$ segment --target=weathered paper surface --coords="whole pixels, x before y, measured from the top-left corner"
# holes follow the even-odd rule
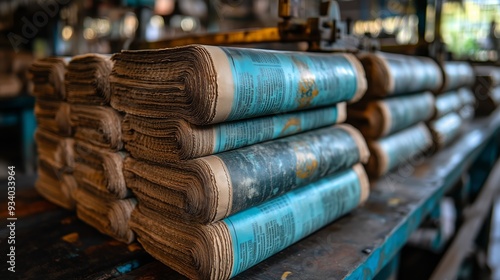
[[[124,117],[123,126],[123,138],[126,148],[134,158],[152,161],[160,164],[205,156],[235,149],[266,141],[283,137],[338,123],[344,122],[346,118],[346,103],[340,103],[334,106],[249,119],[204,126],[193,125],[183,120],[175,119],[153,119],[135,116],[128,114]]]
[[[419,155],[427,151],[432,146],[432,138],[429,130],[424,123],[420,123],[404,130],[374,141],[369,141],[368,144],[371,154],[370,159],[366,167],[368,174],[372,177],[377,177],[384,174],[398,166],[407,162],[412,159],[412,157]]]
[[[111,78],[114,95],[111,101],[112,106],[129,114],[153,118],[183,118],[192,124],[203,125],[243,119],[335,104],[341,102],[359,100],[367,89],[364,71],[355,57],[349,54],[323,54],[277,51],[194,45],[169,49],[141,51],[125,51],[112,57],[115,63]]]
[[[133,212],[130,224],[140,242],[148,252],[161,261],[191,279],[227,279],[264,260],[352,210],[365,201],[369,192],[368,177],[360,164],[353,167],[325,177],[320,180],[259,205],[217,222],[207,225],[198,225],[169,219],[148,208],[141,204],[138,210]]]
[[[433,95],[429,92],[425,92],[404,96],[399,96],[388,98],[382,100],[369,102],[360,106],[354,106],[350,108],[348,114],[348,122],[359,128],[361,132],[366,138],[373,139],[379,138],[401,130],[422,121],[428,121],[434,114],[434,104],[435,100]]]
[[[182,219],[206,223],[222,219],[228,215],[245,209],[317,180],[325,176],[350,167],[359,162],[366,162],[370,153],[359,131],[348,125],[338,125],[336,126],[315,130],[305,133],[218,154],[164,166],[155,165],[131,159],[125,161],[126,178],[127,186],[131,188],[136,196],[149,207],[168,215]]]

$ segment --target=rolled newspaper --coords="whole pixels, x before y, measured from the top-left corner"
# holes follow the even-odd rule
[[[123,161],[127,156],[127,152],[115,152],[105,149],[96,147],[83,141],[79,140],[75,142],[75,165],[74,174],[79,186],[83,186],[88,189],[94,189],[111,195],[117,199],[122,199],[132,196],[131,192],[127,189],[123,172]]]
[[[108,56],[97,54],[85,54],[73,57],[67,66],[67,70],[65,82],[68,102],[73,103],[99,105],[105,105],[109,104],[111,94],[109,80],[109,76],[111,72],[113,64],[108,54]]]
[[[393,54],[380,52],[374,53],[363,53],[358,56],[366,72],[368,87],[366,94],[366,98],[375,97],[383,97],[391,95],[405,94],[430,90],[431,91],[438,90],[442,85],[443,80],[441,70],[437,63],[429,58],[423,57]]]
[[[38,153],[39,157],[44,157],[51,160],[54,164],[54,165],[58,170],[68,172],[74,170],[74,141],[72,138],[66,137],[61,136],[40,128],[35,131],[35,140],[37,144]]]
[[[339,103],[334,106],[320,108],[236,121],[204,126],[197,126],[181,119],[152,119],[127,114],[124,118],[122,125],[123,135],[126,150],[130,152],[133,157],[162,164],[205,156],[235,149],[266,141],[283,137],[338,123],[344,122],[346,118],[346,103]]]
[[[111,78],[113,92],[111,105],[118,110],[134,115],[155,118],[182,117],[192,124],[205,125],[243,119],[335,104],[344,101],[354,102],[362,97],[366,89],[366,81],[363,69],[358,60],[351,54],[326,54],[276,51],[196,45],[182,47],[156,50],[124,51],[113,56],[114,66]]]
[[[376,177],[381,176],[398,166],[410,162],[416,156],[420,155],[428,151],[432,144],[432,136],[425,124],[421,123],[383,138],[373,141],[369,141],[368,145],[371,155],[366,168],[367,173],[372,177]]]
[[[72,136],[72,130],[70,116],[71,106],[67,102],[59,101],[37,99],[35,103],[34,112],[37,122],[39,127],[57,134],[65,136]]]
[[[357,127],[366,138],[373,139],[383,137],[406,128],[419,122],[429,120],[434,114],[434,107],[435,99],[431,92],[424,92],[411,95],[394,97],[376,101],[373,101],[355,106],[350,107],[348,113],[348,122]]]
[[[105,148],[115,151],[122,149],[123,145],[121,128],[122,116],[117,111],[110,107],[104,106],[80,105],[72,105],[71,110],[71,121],[75,131],[74,138],[82,141],[86,141],[98,147]]]
[[[119,199],[115,199],[102,193],[87,189],[79,186],[74,192],[74,198],[76,202],[76,209],[78,218],[105,234],[125,243],[130,243],[135,240],[135,235],[129,227],[129,220],[132,212],[137,204],[136,198]]]
[[[77,187],[77,184],[72,174],[64,172],[52,159],[40,155],[38,161],[38,177],[35,183],[35,188],[39,194],[48,200],[57,205],[70,210],[75,209],[75,201],[73,197],[73,194]]]
[[[48,57],[50,58],[37,59],[32,65],[30,69],[31,80],[33,81],[34,86],[32,94],[37,98],[49,100],[59,100],[61,101],[66,100],[66,92],[64,84],[64,81],[67,65],[70,58],[58,57]]]
[[[460,132],[460,130],[464,121],[459,114],[455,112],[451,112],[429,123],[429,128],[433,138],[433,150],[435,151],[439,150],[443,148],[449,144],[455,139],[456,139]]]
[[[465,62],[451,61],[447,61],[443,63],[444,82],[443,86],[439,92],[444,92],[457,89],[461,87],[470,87],[474,84],[475,80],[475,76],[474,71],[472,67],[469,63]]]

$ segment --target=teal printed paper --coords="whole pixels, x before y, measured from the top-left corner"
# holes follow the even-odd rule
[[[262,143],[226,152],[216,155],[224,162],[231,181],[232,191],[232,203],[231,214],[259,204],[265,201],[283,194],[291,190],[308,184],[335,172],[349,168],[360,161],[360,155],[359,148],[350,133],[341,128],[330,127],[271,141]]]
[[[354,170],[349,169],[318,181],[260,205],[246,210],[223,220],[230,231],[234,253],[232,277],[280,251],[303,238],[355,208],[360,203],[361,188],[359,178]]]
[[[421,121],[426,121],[432,116],[434,108],[432,95],[430,93],[426,94],[419,94],[412,96],[401,97],[393,98],[382,101],[387,107],[390,114],[391,124],[388,133],[399,131]]]
[[[338,114],[338,110],[336,106],[298,112],[251,119],[240,121],[228,122],[214,126],[215,134],[215,143],[213,153],[217,153],[234,149],[269,140],[274,139],[333,124],[337,123]]]
[[[399,165],[409,160],[413,156],[424,152],[427,147],[431,144],[430,139],[425,126],[415,126],[417,127],[410,128],[400,132],[379,140],[379,144],[382,150],[387,154],[388,162],[388,171]]]
[[[276,114],[282,112],[334,104],[352,99],[355,95],[357,88],[357,71],[344,55],[322,55],[287,52],[279,52],[221,47],[228,57],[234,79],[234,97],[231,112],[225,121],[240,119],[262,115]]]
[[[395,83],[393,94],[408,93],[435,89],[441,84],[441,73],[436,64],[429,60],[422,60],[422,58],[417,59],[407,56],[409,57],[397,59],[391,58],[385,58],[388,64]]]
[[[450,113],[433,122],[431,126],[433,130],[437,133],[437,137],[440,139],[436,139],[438,143],[445,145],[453,140],[458,134],[460,130],[462,124],[462,120],[460,116],[456,113]]]

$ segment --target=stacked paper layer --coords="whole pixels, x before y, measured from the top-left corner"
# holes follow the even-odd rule
[[[75,203],[73,197],[73,193],[76,188],[76,183],[72,175],[74,168],[74,141],[72,137],[72,130],[70,122],[70,107],[66,100],[66,92],[64,84],[64,77],[68,59],[64,58],[46,58],[35,61],[30,69],[30,74],[34,85],[33,94],[36,98],[35,109],[35,114],[38,124],[38,128],[35,135],[35,139],[38,151],[38,178],[36,182],[35,187],[40,194],[52,202],[68,209],[74,209]]]
[[[118,240],[128,243],[134,241],[134,235],[128,224],[131,213],[136,205],[136,201],[131,192],[127,189],[123,173],[123,164],[128,155],[123,149],[121,127],[122,115],[109,106],[110,96],[110,90],[109,77],[113,64],[109,57],[95,54],[85,54],[87,55],[75,56],[69,63],[66,78],[66,85],[68,100],[71,104],[71,121],[74,131],[75,170],[74,175],[78,187],[74,195],[76,202],[77,216],[103,233],[111,236]]]

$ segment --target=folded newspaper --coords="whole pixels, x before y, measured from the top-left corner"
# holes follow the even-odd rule
[[[50,58],[37,59],[32,65],[30,69],[31,80],[33,81],[34,86],[33,91],[33,95],[38,98],[50,100],[66,100],[66,92],[64,84],[65,73],[69,58],[59,57],[48,57]]]
[[[122,133],[121,128],[122,116],[117,111],[110,107],[106,106],[76,105],[71,105],[71,121],[75,131],[74,138],[79,140],[86,141],[98,147],[110,149],[116,151],[120,150],[123,146],[122,139]]]
[[[191,279],[227,279],[234,276],[282,250],[356,208],[367,199],[369,192],[369,182],[362,166],[358,164],[351,168],[328,176],[320,180],[271,200],[209,225],[189,224],[168,219],[159,213],[148,209],[141,203],[133,213],[130,224],[146,251],[170,267]]]
[[[459,134],[463,124],[465,120],[456,112],[451,112],[429,123],[429,128],[431,132],[433,139],[433,150],[436,151],[441,149],[445,147],[453,141]]]
[[[443,79],[443,75],[438,64],[431,59],[426,57],[412,56],[377,52],[375,53],[363,53],[358,56],[366,72],[368,87],[366,94],[366,98],[375,97],[379,97],[425,91],[434,91],[439,90],[442,85]]]
[[[113,56],[114,66],[110,79],[113,91],[111,105],[118,110],[134,115],[155,118],[182,118],[193,124],[204,125],[256,117],[334,104],[345,101],[356,101],[362,97],[366,89],[366,79],[362,66],[352,54],[325,54],[277,51],[196,45],[182,47],[156,50],[124,51]]]
[[[434,114],[434,107],[435,99],[432,93],[427,92],[403,96],[399,96],[365,103],[350,107],[348,111],[348,122],[357,127],[366,138],[374,139],[388,135],[401,130],[422,121],[428,121]]]
[[[360,162],[366,162],[369,156],[366,144],[359,131],[348,125],[337,125],[246,147],[218,154],[172,164],[160,166],[128,158],[124,166],[127,185],[142,203],[170,217],[201,223],[207,223],[218,220],[312,182],[335,172],[346,169]]]
[[[475,75],[474,70],[471,65],[467,62],[449,61],[445,61],[443,64],[444,82],[442,88],[439,92],[444,92],[460,88],[461,87],[469,87],[473,85],[475,81]]]
[[[439,95],[436,98],[435,106],[436,110],[435,113],[434,118],[439,118],[452,112],[456,112],[460,111],[464,107],[470,106],[475,107],[475,98],[472,92],[469,88],[461,88],[457,90],[452,90]]]
[[[125,184],[125,179],[123,173],[123,162],[127,154],[124,152],[115,152],[100,148],[94,146],[85,142],[79,140],[75,142],[75,164],[74,175],[80,187],[84,187],[88,189],[94,189],[111,195],[117,199],[122,199],[131,196],[131,193],[127,188]]]
[[[45,130],[61,135],[68,136],[72,136],[72,130],[70,117],[70,113],[71,107],[67,102],[50,100],[37,99],[35,103],[34,112],[37,121],[38,127],[42,128]]]
[[[417,161],[416,157],[417,157],[428,151],[432,144],[432,137],[430,132],[426,125],[421,123],[374,141],[369,141],[368,145],[371,155],[366,168],[367,173],[372,177],[376,177],[381,176],[398,166],[410,163]]]
[[[65,82],[68,102],[73,103],[101,105],[109,104],[111,94],[109,81],[109,77],[113,64],[109,56],[94,54],[86,54],[84,55],[79,55],[72,58],[67,67],[66,79]]]
[[[193,125],[181,119],[153,119],[126,114],[122,124],[123,135],[122,135],[126,150],[130,152],[133,158],[146,160],[162,164],[205,156],[239,148],[258,143],[291,135],[334,124],[344,122],[346,118],[346,103],[339,103],[332,106],[243,120],[204,126]]]
[[[131,243],[135,239],[135,235],[129,227],[129,222],[130,216],[137,204],[137,202],[134,198],[120,199],[115,199],[97,191],[93,191],[80,186],[75,190],[73,195],[76,202],[76,209],[78,218],[100,231],[102,233],[110,236],[120,241],[127,243]]]
[[[35,140],[37,144],[38,153],[39,157],[43,157],[49,159],[53,162],[53,166],[59,171],[69,172],[73,170],[74,166],[74,141],[72,138],[64,137],[41,128],[38,128],[35,133]]]
[[[35,183],[35,188],[37,192],[51,202],[64,208],[71,210],[75,208],[75,201],[73,197],[73,192],[77,189],[77,184],[72,174],[64,172],[54,160],[45,156],[40,154],[38,161],[38,177]]]

